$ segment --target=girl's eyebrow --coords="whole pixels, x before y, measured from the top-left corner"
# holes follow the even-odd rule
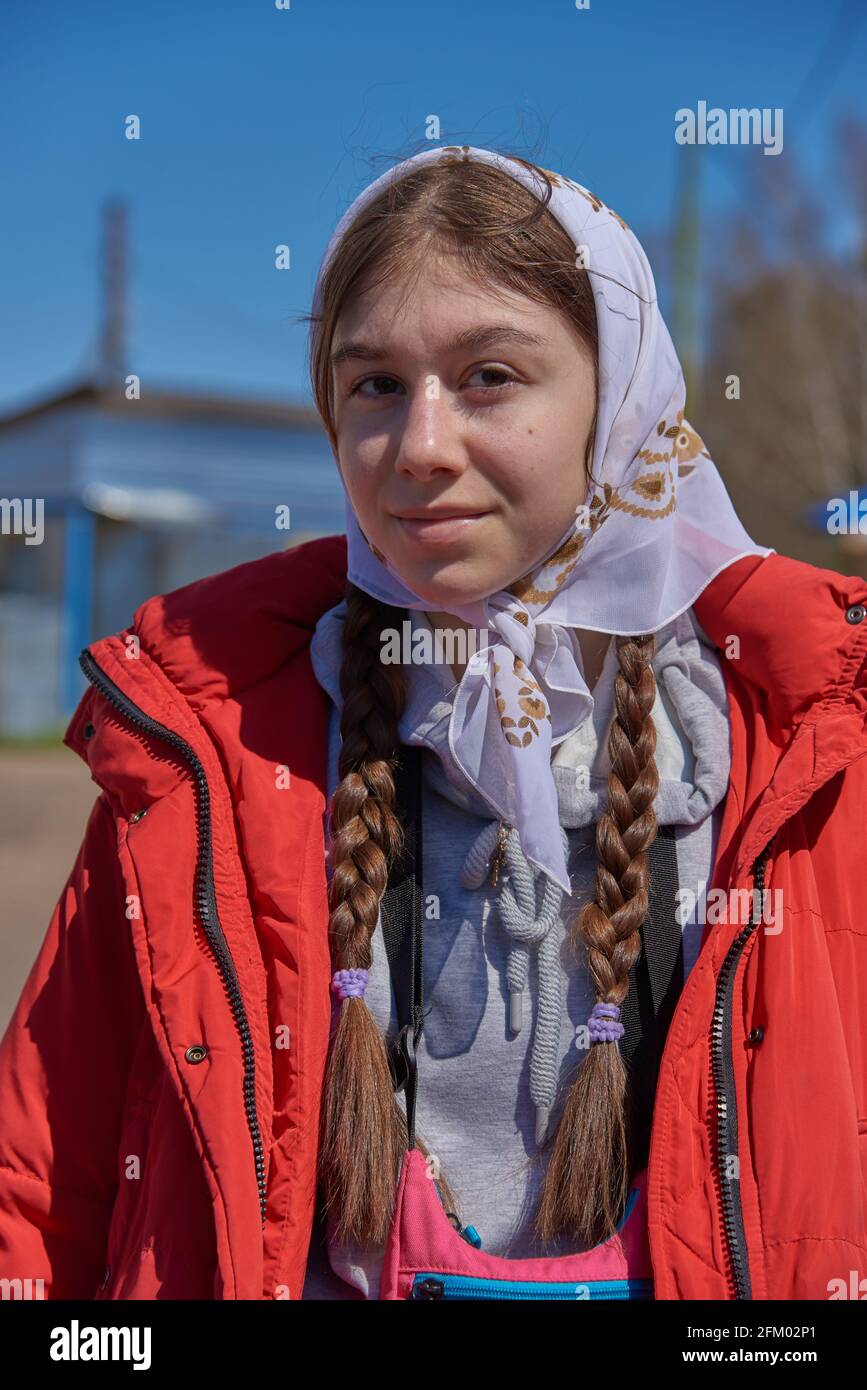
[[[506,342],[521,346],[538,347],[547,345],[547,339],[510,325],[490,325],[465,330],[457,334],[446,346],[447,353],[488,348],[498,343]],[[386,359],[390,354],[384,346],[362,340],[350,340],[335,349],[330,358],[332,367],[337,367],[347,360],[369,361]]]

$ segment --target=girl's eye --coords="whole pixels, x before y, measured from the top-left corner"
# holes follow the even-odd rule
[[[393,377],[383,374],[377,374],[365,378],[354,385],[348,392],[350,397],[358,395],[368,399],[381,399],[396,393],[396,389],[400,389],[400,383]],[[473,385],[471,378],[466,384],[473,390],[481,389],[488,394],[494,394],[518,384],[517,378],[503,368],[490,366],[475,369],[470,377],[482,376],[489,379],[480,385]],[[370,386],[371,390],[362,390]]]
[[[368,377],[363,379],[354,386],[349,392],[350,397],[360,393],[362,387],[369,385],[387,383],[393,385],[400,385],[396,381],[396,379],[389,376],[380,374]],[[368,398],[382,398],[383,394],[387,395],[394,394],[393,390],[382,393],[378,391],[374,391],[369,393],[362,393]]]
[[[482,388],[490,392],[500,390],[517,383],[517,379],[505,369],[491,366],[476,369],[471,375],[476,376],[499,377],[500,381],[490,381]]]

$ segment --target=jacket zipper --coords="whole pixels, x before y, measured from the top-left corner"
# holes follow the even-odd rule
[[[196,794],[198,847],[195,880],[194,900],[205,935],[211,947],[228,995],[234,1021],[241,1040],[244,1069],[243,1091],[245,1111],[253,1148],[254,1164],[262,1225],[266,1218],[266,1179],[264,1151],[255,1103],[255,1057],[252,1036],[233,959],[218,916],[214,881],[210,794],[205,771],[194,749],[175,732],[151,718],[125,695],[97,664],[89,650],[85,647],[78,658],[86,677],[106,700],[122,712],[129,721],[179,750],[192,771]]]
[[[410,1298],[415,1301],[425,1301],[445,1299],[478,1300],[516,1300],[529,1299],[539,1301],[565,1300],[574,1301],[579,1298],[616,1300],[653,1299],[653,1283],[652,1279],[630,1278],[619,1280],[601,1280],[558,1282],[507,1281],[487,1278],[422,1272],[415,1275]]]
[[[734,1277],[735,1299],[751,1301],[752,1297],[739,1179],[738,1131],[733,1052],[733,1008],[736,973],[743,948],[761,921],[767,858],[772,847],[770,841],[753,864],[754,894],[751,918],[729,947],[718,976],[712,1026],[712,1065],[716,1104],[717,1162],[719,1169],[723,1227]],[[734,1172],[726,1174],[723,1161],[733,1159]]]

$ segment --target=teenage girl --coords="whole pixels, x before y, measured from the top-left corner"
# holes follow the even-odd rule
[[[409,158],[365,189],[338,225],[321,266],[311,320],[312,389],[346,489],[346,539],[311,543],[149,601],[126,633],[93,645],[81,659],[91,685],[66,735],[102,789],[78,862],[0,1051],[7,1128],[0,1157],[0,1273],[43,1271],[55,1296],[272,1298],[515,1297],[825,1297],[865,1261],[864,1145],[867,1073],[857,1040],[865,986],[864,937],[846,845],[865,812],[867,584],[779,557],[744,532],[705,444],[685,418],[684,382],[642,248],[624,220],[580,184],[520,159],[469,147],[444,147]],[[395,774],[413,748],[421,754],[423,1028],[417,1036],[414,1131],[389,1046],[400,1026],[380,910],[405,838]],[[626,1007],[644,953],[655,971],[673,920],[678,942],[649,1136],[640,1143]],[[108,1095],[75,1140],[60,1090],[90,1095],[96,1065]],[[60,1055],[57,1017],[78,1029],[80,1052]],[[651,870],[664,840],[674,855],[655,891]],[[120,1157],[141,1149],[139,1184],[131,1189]]]

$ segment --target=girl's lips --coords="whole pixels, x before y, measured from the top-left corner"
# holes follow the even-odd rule
[[[415,518],[399,517],[395,518],[408,536],[415,541],[427,544],[436,544],[449,542],[462,537],[491,513],[479,513],[440,518]]]

